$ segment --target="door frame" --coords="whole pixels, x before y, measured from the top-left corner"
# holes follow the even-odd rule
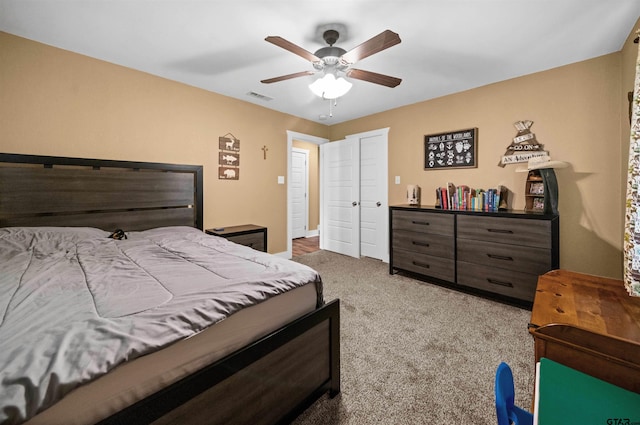
[[[292,257],[292,216],[291,193],[291,169],[293,140],[298,140],[303,142],[307,142],[319,145],[330,142],[328,139],[287,130],[287,178],[286,182],[287,188],[287,251],[278,255],[291,259]]]

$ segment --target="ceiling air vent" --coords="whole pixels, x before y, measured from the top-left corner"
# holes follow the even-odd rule
[[[270,101],[274,99],[270,97],[265,95],[260,94],[256,92],[251,91],[247,93],[248,96],[261,100],[266,101]]]

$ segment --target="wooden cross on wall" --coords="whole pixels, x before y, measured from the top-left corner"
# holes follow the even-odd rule
[[[264,154],[264,158],[266,161],[266,156],[268,149],[265,144],[261,149],[262,149]]]

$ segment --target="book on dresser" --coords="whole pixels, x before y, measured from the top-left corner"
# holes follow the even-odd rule
[[[461,185],[457,186],[449,182],[446,187],[440,187],[436,189],[436,194],[435,199],[436,205],[433,207],[447,210],[495,211],[507,209],[507,197],[508,189],[504,186],[500,185],[495,188],[484,189],[478,188],[472,188],[466,185]]]
[[[499,211],[449,210],[434,207],[402,205],[390,206],[389,220],[390,242],[389,273],[406,272],[425,280],[515,301],[529,305],[533,302],[538,275],[559,268],[559,215],[509,210]]]

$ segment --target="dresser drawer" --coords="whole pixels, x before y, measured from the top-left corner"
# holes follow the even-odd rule
[[[403,230],[395,230],[393,234],[392,246],[394,250],[399,249],[445,258],[454,259],[454,238],[442,235],[414,232]]]
[[[448,214],[431,213],[416,211],[392,210],[392,228],[394,232],[398,230],[405,230],[413,232],[439,234],[449,236],[454,236],[454,215]]]
[[[519,272],[487,266],[457,261],[457,282],[458,284],[530,302],[533,302],[535,294],[538,275]]]
[[[451,282],[455,280],[455,261],[452,259],[448,259],[402,250],[394,250],[393,255],[393,266],[397,268],[444,280]]]
[[[541,220],[495,217],[490,217],[459,215],[457,218],[457,237],[460,239],[470,239],[486,241],[551,249],[551,222],[547,220]]]
[[[264,242],[264,234],[260,232],[261,233],[244,234],[240,235],[228,236],[226,238],[231,241],[239,244],[247,246],[260,251],[265,251]]]
[[[458,241],[457,250],[457,260],[471,263],[517,271],[538,275],[544,274],[552,269],[551,251],[548,249],[526,246],[512,245],[467,239]]]

